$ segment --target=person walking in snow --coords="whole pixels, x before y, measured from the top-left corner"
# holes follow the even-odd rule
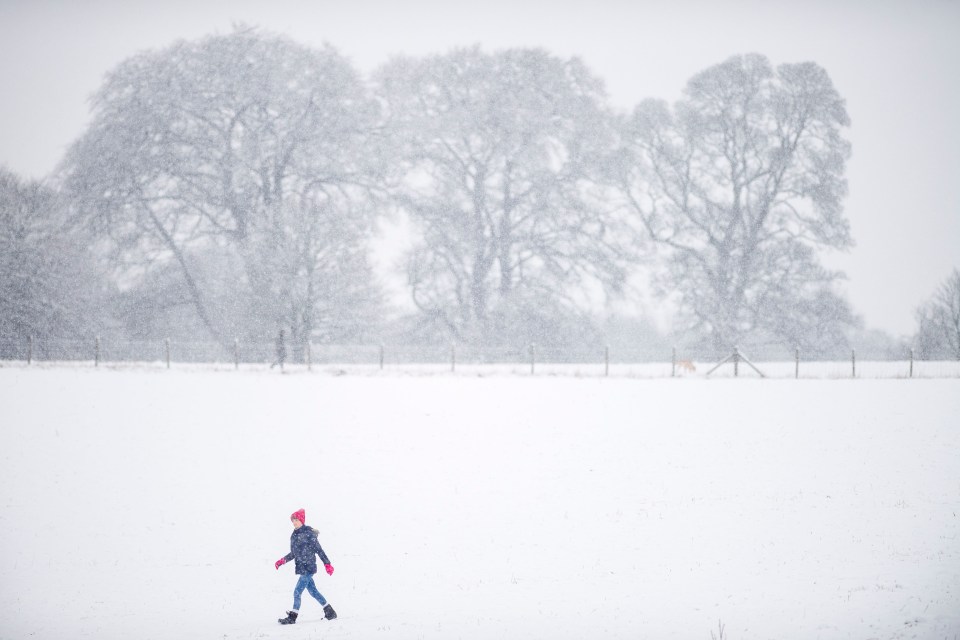
[[[299,578],[294,590],[293,610],[287,612],[287,617],[277,620],[281,624],[295,624],[301,603],[301,595],[305,589],[323,606],[324,616],[327,620],[334,620],[338,615],[316,587],[313,577],[317,570],[316,555],[323,561],[327,574],[332,576],[334,569],[318,540],[318,531],[305,525],[305,509],[300,509],[289,516],[294,529],[290,541],[290,552],[275,563],[275,568],[279,570],[280,566],[291,560],[295,560],[295,571]]]
[[[275,366],[279,365],[282,372],[286,358],[285,330],[281,329],[275,343],[276,360],[270,366],[271,370]]]

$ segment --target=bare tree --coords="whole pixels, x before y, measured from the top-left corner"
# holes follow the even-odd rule
[[[930,300],[919,308],[916,314],[919,326],[915,341],[921,358],[945,357],[960,360],[960,269],[954,268],[949,277],[943,282]]]
[[[371,221],[371,208],[362,206],[377,168],[373,151],[377,109],[351,65],[330,47],[315,50],[251,29],[239,29],[230,34],[177,43],[165,49],[138,54],[113,70],[93,100],[93,121],[81,139],[73,146],[63,167],[64,181],[76,210],[115,240],[118,266],[127,273],[147,270],[156,262],[177,264],[196,314],[212,335],[226,343],[233,334],[231,321],[211,299],[212,294],[196,267],[196,256],[227,247],[239,257],[244,271],[229,274],[237,290],[242,287],[266,336],[298,319],[292,330],[304,341],[315,326],[317,299],[330,280],[373,294],[368,271],[357,260],[337,265],[323,259],[348,244],[352,252],[366,240]],[[349,234],[328,234],[334,228],[351,227]],[[343,273],[351,265],[361,268],[358,274]]]
[[[841,205],[847,190],[843,172],[850,148],[841,131],[850,123],[845,106],[825,71],[815,63],[785,64],[773,69],[765,57],[756,54],[734,57],[691,78],[682,97],[672,108],[662,101],[646,100],[622,124],[622,146],[610,167],[618,192],[642,239],[664,266],[654,282],[660,294],[676,297],[692,328],[710,335],[714,348],[721,352],[752,335],[762,334],[805,347],[819,333],[839,334],[838,328],[853,321],[848,306],[831,288],[841,274],[824,269],[817,261],[817,250],[848,248],[852,243]]]
[[[102,301],[107,288],[105,276],[98,268],[81,230],[69,226],[65,208],[55,191],[39,182],[23,180],[10,172],[0,168],[0,334],[7,339],[81,338],[90,336],[103,328]]]
[[[464,340],[482,340],[492,332],[495,315],[530,300],[575,301],[586,281],[598,282],[616,290],[623,278],[623,267],[603,210],[588,198],[587,188],[598,151],[609,140],[602,85],[577,59],[563,60],[539,50],[509,50],[487,55],[476,47],[420,59],[398,58],[379,70],[375,80],[387,106],[389,129],[399,143],[403,174],[394,193],[396,203],[411,217],[422,239],[409,256],[407,269],[414,302],[426,316],[442,319],[452,334]]]

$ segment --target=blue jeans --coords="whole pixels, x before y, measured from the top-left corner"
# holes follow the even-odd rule
[[[294,591],[294,597],[293,610],[298,612],[301,604],[301,596],[304,590],[307,590],[309,594],[319,601],[322,606],[326,606],[327,602],[323,595],[319,591],[316,586],[313,579],[313,575],[300,575]]]

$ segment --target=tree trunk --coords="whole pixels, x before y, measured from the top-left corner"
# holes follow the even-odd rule
[[[202,295],[183,254],[179,246],[148,205],[141,203],[141,205],[147,213],[154,227],[167,247],[172,253],[180,266],[183,277],[191,296],[191,301],[198,316],[213,338],[225,348],[229,350],[232,344],[225,340],[210,318],[202,299]]]

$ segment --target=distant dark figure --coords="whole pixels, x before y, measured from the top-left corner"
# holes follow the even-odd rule
[[[286,358],[285,331],[281,329],[277,338],[275,347],[276,349],[276,360],[271,365],[271,369],[275,366],[279,366],[282,371],[283,369]]]

